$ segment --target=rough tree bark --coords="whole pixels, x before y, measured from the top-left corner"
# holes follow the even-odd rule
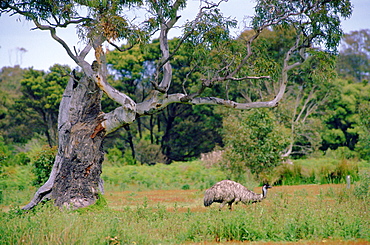
[[[99,193],[103,193],[103,186],[100,177],[102,164],[104,156],[102,149],[102,145],[105,133],[99,126],[103,119],[100,105],[100,101],[102,93],[98,86],[92,81],[85,77],[80,78],[72,77],[69,82],[63,96],[60,106],[60,111],[58,120],[59,142],[59,148],[51,174],[47,182],[38,190],[30,203],[22,209],[31,209],[42,200],[49,198],[54,199],[57,206],[75,209],[93,204],[97,199]]]

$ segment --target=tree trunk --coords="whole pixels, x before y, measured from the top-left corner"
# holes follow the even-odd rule
[[[99,192],[103,192],[102,183],[100,177],[103,158],[102,144],[105,133],[99,126],[103,118],[100,103],[102,92],[94,82],[82,77],[81,79],[71,78],[63,95],[60,107],[58,122],[59,140],[59,148],[49,180],[37,191],[32,201],[22,209],[31,209],[43,199],[48,198],[55,200],[55,204],[60,207],[65,206],[73,209],[87,206],[93,204],[97,200]]]

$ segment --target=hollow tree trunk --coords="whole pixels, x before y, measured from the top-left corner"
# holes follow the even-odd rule
[[[103,192],[102,183],[100,177],[103,158],[102,143],[105,135],[104,130],[100,130],[98,126],[102,120],[102,113],[100,104],[101,96],[101,91],[96,84],[83,77],[77,81],[76,78],[71,78],[64,93],[60,106],[58,122],[59,140],[59,146],[58,151],[51,174],[48,180],[36,193],[32,201],[22,209],[31,209],[43,199],[48,198],[55,200],[55,204],[60,207],[65,206],[72,209],[84,207],[93,204],[97,200],[99,192]]]

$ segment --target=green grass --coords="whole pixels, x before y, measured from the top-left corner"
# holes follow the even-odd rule
[[[310,185],[298,190],[288,186],[275,187],[269,191],[268,198],[261,203],[246,206],[239,204],[232,213],[226,209],[219,211],[217,203],[206,209],[202,204],[203,190],[225,177],[221,171],[215,168],[206,168],[199,161],[188,163],[176,163],[171,165],[103,167],[103,176],[107,193],[97,205],[76,211],[60,210],[49,203],[39,205],[32,211],[22,212],[19,208],[30,200],[35,190],[31,185],[33,178],[30,165],[5,167],[0,177],[1,198],[0,227],[1,244],[177,244],[207,242],[246,241],[291,241],[295,242],[303,240],[317,241],[325,239],[350,241],[360,239],[370,242],[370,193],[369,188],[370,178],[368,164],[364,163],[360,170],[359,180],[353,184],[351,189],[346,189],[345,184],[333,186]],[[140,190],[180,190],[171,193],[176,196],[181,192],[188,193],[186,199],[179,198],[175,201],[162,202],[155,198],[151,199],[139,198],[144,192]],[[115,207],[112,201],[121,192],[126,190],[131,201],[130,205],[120,202]],[[313,167],[319,163],[306,161],[301,164],[302,168]],[[182,199],[188,202],[184,207]],[[160,200],[173,200],[167,197]],[[313,194],[310,188],[316,188]]]
[[[115,190],[119,191],[130,190],[140,190],[161,189],[165,190],[174,189],[206,189],[221,180],[226,178],[226,176],[219,168],[207,168],[199,161],[193,161],[191,162],[176,162],[170,165],[158,164],[154,166],[140,165],[111,166],[103,166],[102,180],[103,179],[107,190]]]
[[[34,178],[32,171],[31,172],[32,167],[29,165],[21,166],[17,165],[15,166],[5,166],[0,174],[0,207],[3,205],[21,205],[27,201],[29,201],[31,196],[36,190],[36,188],[32,186],[32,182]]]
[[[363,161],[359,161],[355,159],[350,160],[344,159],[320,158],[315,159],[308,159],[294,160],[294,165],[287,164],[283,164],[275,168],[271,176],[271,180],[272,184],[287,185],[312,184],[329,184],[333,183],[336,184],[345,183],[347,174],[351,176],[351,181],[358,181],[362,172],[368,172],[370,169],[370,163]]]
[[[220,170],[216,168],[207,168],[199,161],[194,161],[188,163],[184,162],[174,163],[170,165],[158,164],[154,166],[142,165],[134,166],[130,165],[120,166],[107,166],[103,165],[103,170],[102,177],[106,191],[117,191],[132,190],[134,191],[160,189],[166,190],[175,189],[198,189],[202,190],[208,188],[217,182],[226,178],[224,173]],[[28,165],[22,166],[16,165],[14,166],[7,166],[3,168],[3,172],[0,172],[0,207],[9,205],[18,206],[24,205],[29,201],[36,190],[32,185],[36,177],[32,171],[32,165]]]
[[[297,191],[290,195],[283,193],[277,193],[261,203],[247,206],[239,205],[231,212],[227,210],[218,211],[218,207],[204,208],[200,211],[180,211],[175,208],[170,211],[161,204],[150,206],[145,202],[139,204],[135,207],[127,207],[119,212],[105,205],[85,212],[60,210],[49,204],[38,207],[34,210],[27,213],[23,213],[16,210],[0,213],[2,244],[151,244],[177,244],[203,242],[248,241],[293,241],[308,240],[315,241],[324,239],[339,240],[349,240],[362,239],[370,241],[370,220],[369,199],[360,199],[354,197],[351,190],[334,190],[329,188],[318,195],[312,196],[303,191]]]

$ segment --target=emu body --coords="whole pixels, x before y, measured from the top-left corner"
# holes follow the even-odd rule
[[[228,203],[230,211],[234,202],[236,203],[241,202],[245,204],[258,202],[263,200],[266,197],[268,188],[272,187],[266,184],[262,188],[262,194],[257,194],[238,183],[230,180],[222,180],[210,188],[206,190],[204,198],[204,206],[210,206],[214,202],[220,203],[220,211]]]

